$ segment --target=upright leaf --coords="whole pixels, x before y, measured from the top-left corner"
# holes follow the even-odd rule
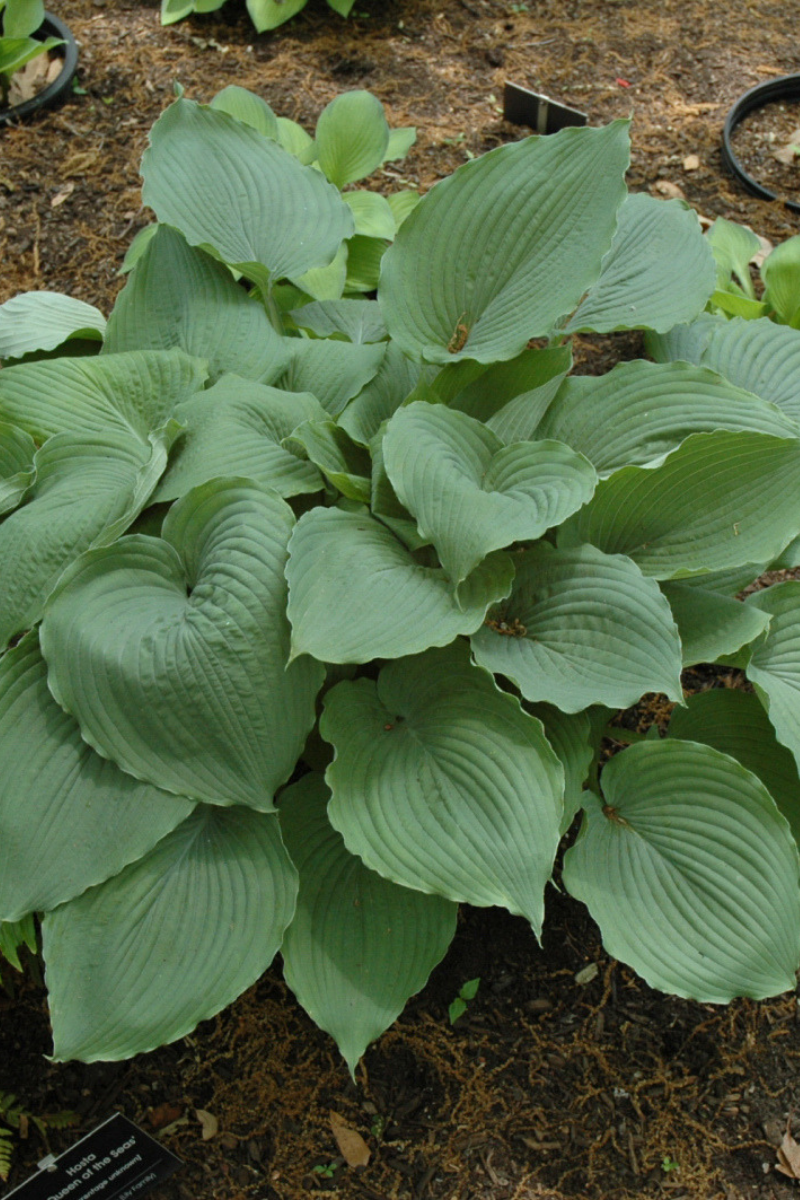
[[[280,145],[227,114],[180,99],[164,112],[151,131],[149,146],[142,161],[143,201],[156,212],[158,220],[180,229],[189,244],[209,249],[267,291],[281,277],[294,277],[331,262],[342,240],[353,233],[353,218],[337,192],[319,172],[304,167]]]
[[[500,905],[527,917],[538,937],[543,917],[543,890],[552,870],[562,812],[564,771],[545,737],[540,722],[523,711],[514,697],[500,691],[487,673],[471,664],[466,646],[458,644],[386,665],[376,682],[366,679],[340,683],[327,694],[320,729],[324,738],[333,744],[337,753],[325,776],[333,794],[328,815],[349,849],[380,874],[409,888],[479,905]]]
[[[372,94],[362,89],[340,94],[324,108],[317,122],[315,136],[319,164],[328,179],[339,188],[368,176],[382,164],[389,144],[389,130],[381,102]]]
[[[404,222],[383,261],[379,298],[391,335],[411,358],[444,363],[463,356],[487,363],[511,358],[520,353],[530,338],[549,334],[561,317],[572,311],[599,276],[602,258],[611,245],[619,207],[625,195],[623,178],[628,159],[627,123],[619,121],[600,129],[566,129],[551,137],[533,137],[497,149],[465,165],[430,191]]]

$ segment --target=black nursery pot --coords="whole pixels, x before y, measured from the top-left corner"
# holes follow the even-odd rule
[[[51,37],[63,38],[63,45],[55,48],[52,53],[64,59],[62,70],[54,81],[32,98],[14,107],[0,109],[0,125],[11,124],[27,119],[41,109],[52,106],[62,101],[70,89],[77,65],[78,51],[76,40],[67,25],[53,14],[46,12],[44,20],[36,34],[42,38]]]
[[[747,173],[733,151],[732,136],[736,127],[745,116],[767,104],[782,100],[800,100],[800,75],[796,74],[777,78],[755,86],[741,96],[729,112],[723,130],[722,154],[723,162],[750,193],[762,199],[772,201],[781,198],[773,191],[764,186]],[[785,207],[794,212],[800,212],[800,203],[787,199],[781,199]]]

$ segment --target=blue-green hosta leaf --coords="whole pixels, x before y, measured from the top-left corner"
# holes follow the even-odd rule
[[[572,365],[571,347],[566,346],[524,352],[516,358],[491,366],[456,395],[451,406],[483,422],[506,444],[532,439],[544,414]]]
[[[800,329],[800,235],[786,239],[773,249],[764,262],[761,271],[765,286],[764,303],[776,312],[781,321],[795,329]]]
[[[800,617],[800,582],[788,581],[751,594],[746,604],[769,615],[770,621],[768,629],[754,645],[747,669],[747,673],[767,711],[779,741],[791,751],[800,765]]]
[[[736,996],[764,998],[794,987],[800,952],[800,861],[788,825],[761,781],[729,756],[696,743],[667,740],[636,744],[607,763],[601,778],[606,807],[594,802],[588,809],[580,837],[564,858],[564,883],[571,893],[585,902],[600,927],[607,952],[632,966],[654,988],[710,1003],[726,1003]]]
[[[283,147],[301,161],[304,165],[308,165],[314,161],[316,154],[316,147],[313,139],[301,125],[291,119],[279,116],[277,120],[278,128],[278,140]]]
[[[563,383],[536,430],[536,437],[563,441],[588,457],[602,477],[625,467],[655,464],[693,433],[727,429],[767,433],[779,437],[797,436],[797,427],[779,408],[736,387],[710,370],[679,362],[654,364],[641,360],[621,364],[602,376],[573,376]]]
[[[714,289],[715,269],[713,257],[694,211],[677,200],[660,201],[644,193],[628,195],[619,211],[617,227],[611,247],[603,262],[600,278],[581,302],[565,327],[565,332],[589,331],[605,333],[623,329],[648,328],[664,333],[680,322],[690,321],[701,312]]]
[[[383,163],[389,142],[390,133],[381,102],[366,90],[355,90],[340,94],[324,108],[317,121],[315,136],[319,164],[327,178],[339,188],[368,176]],[[386,236],[393,236],[393,231]]]
[[[1,37],[0,42],[0,73],[8,77],[12,75],[27,63],[63,44],[63,39],[49,37],[43,40],[26,37]]]
[[[20,972],[24,969],[19,955],[20,948],[24,945],[35,955],[38,951],[36,926],[33,913],[28,913],[18,921],[0,922],[0,955],[16,970]]]
[[[390,240],[395,237],[396,223],[392,210],[386,198],[378,193],[360,190],[343,194],[343,198],[353,213],[356,234]]]
[[[800,780],[796,763],[790,751],[777,741],[774,728],[757,696],[752,693],[730,688],[713,688],[686,698],[686,707],[674,709],[667,736],[706,744],[734,758],[761,779],[790,825],[796,841],[800,842]]]
[[[41,617],[47,600],[65,568],[88,548],[110,544],[129,527],[149,499],[167,461],[167,448],[161,444],[145,448],[135,435],[111,429],[104,434],[58,434],[47,440],[34,457],[35,480],[21,505],[0,523],[0,647],[4,647],[12,636],[32,627]]]
[[[194,396],[176,409],[176,417],[187,430],[172,454],[169,466],[155,493],[155,501],[171,500],[216,477],[239,475],[245,476],[285,497],[320,490],[323,485],[320,475],[313,465],[287,450],[282,443],[300,423],[312,419],[322,420],[327,416],[316,398],[308,393],[291,393],[226,374],[213,387]]]
[[[0,422],[0,514],[10,511],[19,504],[35,475],[34,458],[37,446],[29,434],[15,426]]]
[[[143,201],[154,210],[159,221],[179,228],[189,243],[212,251],[267,291],[281,277],[294,277],[331,262],[341,243],[353,230],[352,216],[337,192],[318,171],[304,167],[280,145],[227,114],[180,99],[164,112],[151,131],[150,144],[142,160]]]
[[[309,419],[297,427],[284,443],[289,448],[297,447],[303,457],[307,457],[324,475],[328,481],[346,497],[365,504],[369,504],[371,493],[371,461],[369,453],[362,447],[353,442],[347,433],[331,419]]]
[[[348,294],[357,293],[374,293],[378,286],[382,260],[389,243],[385,239],[357,234],[348,241],[347,275],[345,289]]]
[[[0,660],[0,840],[4,849],[0,881],[0,920],[16,920],[28,912],[49,910],[108,878],[147,852],[191,812],[195,803],[140,782],[95,753],[82,738],[77,723],[58,706],[47,688],[47,668],[40,654],[37,635],[32,632]]]
[[[335,417],[344,409],[350,399],[357,395],[377,374],[386,352],[386,344],[382,342],[362,345],[318,339],[291,339],[290,344],[292,355],[290,363],[277,382],[277,386],[289,392],[311,392],[330,416]]]
[[[519,540],[536,539],[590,500],[598,477],[587,459],[557,442],[518,442],[507,446],[482,423],[444,406],[417,402],[399,410],[389,422],[383,440],[384,467],[400,500],[417,519],[420,534],[435,545],[443,566],[459,585],[488,553]]]
[[[217,92],[211,101],[211,107],[216,110],[225,112],[242,122],[252,127],[265,136],[273,140],[279,140],[278,122],[276,115],[268,103],[252,91],[236,85],[230,85]]]
[[[236,808],[224,810],[201,806],[145,856],[113,878],[46,915],[41,926],[54,1039],[54,1060],[116,1060],[144,1052],[183,1036],[230,1003],[265,971],[279,948],[296,903],[297,875],[282,844],[277,816]]]
[[[560,530],[560,545],[590,542],[608,553],[623,553],[634,559],[644,573],[659,579],[673,579],[683,573],[721,570],[749,563],[770,562],[800,530],[800,508],[796,502],[800,483],[800,441],[755,433],[721,431],[692,435],[657,468],[626,467],[600,482],[591,501]]]
[[[247,0],[247,9],[256,31],[260,33],[277,27],[291,18],[305,6],[307,0]]]
[[[734,654],[761,634],[769,623],[769,617],[752,606],[748,606],[731,597],[700,587],[701,577],[697,577],[689,587],[680,581],[663,582],[660,588],[669,602],[680,635],[683,665],[688,666],[704,662],[713,663],[720,657]]]
[[[360,856],[369,868],[404,886],[478,905],[500,905],[527,918],[539,936],[543,914],[543,891],[552,869],[563,809],[564,772],[538,721],[523,711],[516,698],[500,691],[488,673],[471,664],[467,647],[461,642],[387,665],[376,682],[366,679],[341,683],[327,693],[320,731],[337,751],[325,778],[333,793],[328,815],[350,851]]]
[[[349,243],[343,241],[330,263],[321,267],[314,268],[298,276],[293,277],[292,281],[304,295],[313,297],[317,302],[340,300],[344,290],[347,276]]]
[[[110,316],[103,353],[147,348],[166,350],[176,346],[207,362],[213,379],[228,371],[265,383],[272,383],[287,366],[290,356],[289,344],[273,328],[262,305],[234,281],[228,269],[203,251],[188,245],[183,236],[169,226],[160,225],[141,259],[137,263]]]
[[[800,421],[800,393],[796,382],[800,374],[800,331],[781,326],[766,318],[751,320],[740,318],[729,319],[702,313],[693,323],[678,326],[666,335],[648,337],[648,349],[658,361],[681,359],[711,368],[724,376],[737,386],[777,405],[794,421]]]
[[[595,748],[590,715],[585,711],[568,715],[549,703],[525,704],[524,709],[542,722],[547,739],[563,766],[565,775],[564,809],[560,824],[560,834],[566,833],[583,804],[583,790],[595,753]]]
[[[389,195],[387,199],[393,214],[395,222],[395,233],[421,200],[421,196],[418,192],[411,190],[404,190]]]
[[[713,223],[705,236],[712,251],[716,267],[716,281],[717,289],[741,295],[743,290],[747,299],[755,300],[755,293],[749,269],[749,262],[760,252],[761,246],[759,238],[751,229],[719,217]],[[739,290],[732,283],[732,275],[737,280]]]
[[[352,1073],[363,1053],[397,1018],[409,997],[419,991],[446,951],[455,932],[457,907],[448,900],[401,887],[366,868],[360,859],[350,853],[328,819],[326,809],[330,793],[321,775],[309,774],[281,794],[280,819],[286,845],[300,876],[297,909],[281,948],[286,981],[316,1024],[333,1036]]]
[[[3,35],[10,38],[28,37],[36,33],[39,29],[45,17],[45,12],[43,0],[3,0]]]
[[[377,301],[361,299],[341,299],[332,301],[313,302],[291,311],[291,318],[296,326],[320,338],[340,337],[355,344],[380,342],[386,339],[387,332]]]
[[[417,127],[397,127],[390,130],[386,152],[384,158],[384,162],[397,161],[406,157],[412,146],[417,142]],[[409,193],[394,193],[397,195],[408,195]]]
[[[509,677],[529,701],[547,701],[572,714],[597,703],[620,709],[636,703],[644,692],[664,692],[675,701],[682,701],[680,640],[668,606],[654,581],[646,579],[630,559],[617,555],[606,555],[588,545],[564,551],[543,542],[514,557],[516,576],[510,597],[489,614],[486,622],[471,639],[476,661],[489,670]]]
[[[349,403],[337,421],[354,440],[368,446],[381,428],[382,423],[389,418],[411,394],[422,378],[431,374],[435,369],[412,362],[391,340],[387,344],[384,358],[375,376]]]
[[[600,275],[601,260],[610,247],[619,208],[625,194],[623,178],[628,160],[627,122],[618,121],[599,129],[566,129],[551,137],[534,137],[501,147],[463,166],[428,193],[399,229],[397,238],[383,260],[379,298],[392,337],[411,358],[444,363],[458,356],[489,363],[515,357],[532,337],[548,335],[562,316],[571,311]]]
[[[314,702],[324,674],[323,667],[307,658],[287,666],[289,646],[284,568],[293,515],[284,501],[245,480],[217,480],[193,490],[174,505],[163,524],[163,540],[136,535],[83,557],[65,577],[49,608],[42,627],[42,648],[49,665],[49,685],[60,704],[78,720],[85,740],[132,774],[172,792],[223,805],[241,804],[270,811],[275,791],[290,775],[314,721]]]
[[[448,644],[458,635],[472,633],[482,624],[488,606],[509,593],[513,572],[512,560],[502,552],[489,556],[460,588],[459,605],[454,598],[454,581],[439,567],[421,566],[398,538],[371,515],[317,507],[299,519],[291,540],[287,576],[289,583],[289,617],[292,627],[292,656],[308,654],[323,662],[366,662],[378,657],[393,658]]]
[[[429,539],[420,533],[416,522],[410,513],[400,502],[386,472],[383,459],[382,433],[374,437],[371,447],[372,469],[370,506],[371,512],[399,538],[408,549],[413,551],[431,544]]]
[[[205,364],[177,349],[167,351],[135,351],[86,359],[61,358],[4,368],[0,377],[0,418],[20,426],[40,443],[54,434],[63,432],[102,434],[109,431],[135,434],[146,446],[151,435],[167,425],[176,406],[183,400],[201,390],[207,377]]]
[[[107,324],[105,318],[97,308],[73,297],[55,292],[39,291],[17,295],[0,306],[0,359],[21,357],[32,352],[53,350],[72,338],[88,338],[101,341]]]

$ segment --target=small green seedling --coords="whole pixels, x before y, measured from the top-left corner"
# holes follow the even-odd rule
[[[465,983],[460,990],[457,997],[453,1000],[448,1009],[450,1024],[453,1025],[463,1014],[466,1010],[470,1001],[474,999],[477,993],[480,982],[480,978],[475,978]]]
[[[318,1164],[312,1168],[312,1172],[323,1178],[334,1178],[339,1164],[334,1161],[327,1164]]]
[[[669,1173],[679,1170],[679,1163],[668,1154],[663,1157],[661,1165],[662,1172]]]

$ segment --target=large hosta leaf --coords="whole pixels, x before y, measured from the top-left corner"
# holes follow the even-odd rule
[[[413,392],[421,377],[428,375],[434,368],[424,367],[406,357],[395,343],[389,341],[383,359],[376,374],[350,402],[342,413],[338,422],[353,439],[365,445],[369,444],[378,432],[381,426]]]
[[[600,776],[606,804],[591,803],[579,840],[565,855],[564,881],[571,893],[585,902],[600,927],[608,953],[630,964],[653,987],[706,1002],[726,1003],[736,996],[765,997],[793,988],[800,955],[800,859],[788,825],[761,781],[733,759],[707,746],[669,740],[638,744],[612,758]]]
[[[434,966],[441,960],[455,932],[457,908],[451,901],[399,886],[370,870],[346,849],[340,834],[329,824],[326,809],[330,793],[320,775],[310,774],[281,794],[280,819],[287,847],[299,874],[300,885],[296,912],[281,947],[286,981],[316,1024],[333,1036],[352,1073],[366,1048],[394,1022],[410,996],[421,990]]]
[[[226,1006],[261,975],[273,959],[293,912],[297,893],[297,876],[282,844],[277,816],[236,808],[225,811],[202,806],[144,857],[114,877],[46,915],[41,925],[56,1061],[78,1058],[85,1061],[122,1059],[177,1039]]]
[[[0,515],[16,507],[21,500],[35,475],[34,460],[36,446],[29,434],[15,426],[0,422]]]
[[[213,379],[228,371],[265,383],[273,383],[291,358],[288,342],[280,337],[271,324],[262,305],[237,284],[226,267],[201,250],[193,247],[174,229],[160,224],[142,258],[138,261],[111,314],[103,349],[104,353],[138,349],[170,349],[174,345],[207,362]]]
[[[664,333],[678,323],[689,321],[700,313],[714,289],[715,277],[714,259],[694,211],[679,201],[659,201],[643,192],[628,196],[619,211],[618,224],[611,247],[603,262],[600,278],[581,302],[565,327],[567,332],[588,331],[603,333],[624,329],[648,328]]]
[[[318,508],[301,517],[292,536],[287,571],[293,656],[306,653],[326,662],[366,662],[377,657],[392,658],[447,644],[460,634],[473,632],[479,627],[490,604],[508,594],[514,572],[510,558],[501,552],[489,556],[461,587],[458,604],[454,597],[454,580],[439,567],[421,565],[388,528],[368,514]]]
[[[128,528],[147,502],[166,463],[168,449],[161,443],[147,449],[133,434],[112,430],[102,434],[58,434],[47,440],[34,457],[35,479],[22,504],[0,523],[0,648],[5,646],[10,637],[30,627],[41,618],[46,601],[64,569],[86,549],[111,543]]]
[[[52,602],[41,630],[52,692],[66,710],[77,717],[85,740],[132,774],[168,790],[218,804],[245,804],[264,811],[272,808],[274,792],[290,775],[314,720],[314,700],[323,676],[323,666],[306,658],[287,667],[290,632],[285,618],[286,588],[283,572],[293,515],[285,502],[245,481],[216,480],[189,493],[172,508],[163,526],[163,540],[137,535],[82,558],[68,574]]]
[[[683,359],[715,370],[738,386],[776,404],[793,420],[800,421],[800,393],[796,384],[800,373],[800,331],[777,325],[767,318],[748,320],[739,317],[729,320],[723,317],[701,314],[693,323],[677,327],[662,337],[654,336],[648,339],[648,348],[657,360]]]
[[[290,315],[296,326],[320,338],[343,337],[356,345],[383,341],[388,334],[376,300],[342,299],[332,301],[312,302],[293,310]]]
[[[457,584],[464,580],[488,553],[519,540],[536,539],[590,500],[598,477],[588,460],[558,442],[518,442],[507,446],[481,422],[441,405],[417,402],[399,410],[390,421],[383,439],[383,457],[387,473],[400,500],[417,519],[420,534],[435,545],[443,566]]]
[[[660,579],[674,578],[684,572],[716,571],[749,563],[770,562],[800,530],[800,506],[796,503],[800,481],[800,441],[747,432],[719,432],[692,435],[657,468],[625,467],[599,484],[591,501],[560,530],[560,545],[590,542],[609,553],[623,553],[634,559],[644,573]]]
[[[566,129],[551,137],[534,137],[499,148],[462,167],[427,194],[402,225],[382,264],[379,298],[390,333],[405,352],[416,359],[446,363],[458,356],[490,362],[515,357],[532,337],[550,334],[560,317],[572,311],[599,276],[602,257],[610,247],[619,208],[625,195],[623,178],[628,158],[627,122],[618,121],[600,129]]]
[[[564,773],[537,720],[524,712],[515,698],[498,690],[489,674],[470,664],[467,646],[459,643],[387,665],[376,682],[366,679],[340,683],[327,694],[320,729],[337,753],[325,776],[333,794],[328,816],[349,849],[382,875],[408,887],[479,905],[501,905],[528,918],[538,936],[543,918],[543,890],[552,870],[563,807]]]
[[[135,434],[147,445],[151,434],[163,428],[168,422],[176,405],[202,388],[207,375],[204,363],[177,349],[167,351],[135,351],[88,359],[58,359],[19,365],[4,369],[0,378],[0,418],[23,428],[39,442],[59,432],[102,434],[109,430]]]
[[[588,457],[602,476],[628,466],[655,464],[692,434],[723,429],[737,431],[748,430],[783,437],[797,436],[797,428],[778,408],[734,386],[714,372],[683,363],[654,364],[644,361],[622,363],[603,376],[573,376],[564,382],[537,427],[536,436],[564,442]]]
[[[791,752],[778,742],[772,725],[763,706],[756,695],[741,689],[715,688],[687,697],[685,707],[675,709],[671,717],[667,736],[703,743],[731,756],[761,779],[790,825],[796,841],[800,842],[800,780],[797,766]]]
[[[511,679],[529,701],[548,701],[566,712],[575,713],[596,703],[622,709],[636,702],[644,692],[663,692],[675,700],[682,700],[680,641],[666,601],[653,581],[645,578],[628,557],[606,555],[588,545],[571,550],[556,550],[545,542],[515,557],[516,576],[510,597],[489,614],[486,622],[471,639],[477,662],[488,669]]]
[[[193,487],[225,474],[245,476],[285,497],[320,490],[323,485],[321,476],[313,465],[287,450],[282,443],[301,422],[312,419],[323,419],[327,415],[314,396],[306,393],[293,394],[226,374],[214,387],[196,395],[176,409],[176,417],[187,430],[172,454],[170,464],[155,494],[155,500],[170,500],[184,494]]]
[[[0,920],[17,920],[28,912],[48,910],[119,872],[126,865],[142,856],[191,813],[194,802],[162,792],[121,772],[113,763],[98,756],[81,737],[77,723],[56,704],[47,687],[46,666],[40,654],[37,635],[33,632],[0,660],[0,841],[4,847],[0,877]]]
[[[747,674],[763,701],[780,742],[789,748],[800,766],[800,619],[800,582],[789,581],[752,594],[747,603],[770,616],[769,628],[754,645],[747,669]]]
[[[525,351],[516,358],[491,366],[459,392],[452,401],[452,406],[485,423],[506,443],[528,440],[533,437],[543,415],[555,395],[572,364],[571,348],[565,345],[560,347]]]
[[[278,144],[225,113],[180,99],[164,112],[151,131],[149,147],[142,160],[143,200],[163,222],[179,229],[190,244],[209,249],[267,291],[278,278],[298,276],[313,268],[325,266],[333,259],[342,240],[353,233],[353,217],[336,190],[320,172],[303,166]]]
[[[34,351],[51,351],[71,339],[86,338],[96,341],[102,340],[106,325],[105,317],[97,308],[73,297],[56,292],[38,291],[15,296],[0,306],[0,358],[19,358]]]
[[[566,714],[551,704],[524,704],[525,709],[542,722],[547,739],[563,766],[565,775],[564,809],[560,824],[560,834],[566,833],[582,806],[584,784],[589,774],[590,766],[596,754],[590,715],[585,711],[574,714]]]

